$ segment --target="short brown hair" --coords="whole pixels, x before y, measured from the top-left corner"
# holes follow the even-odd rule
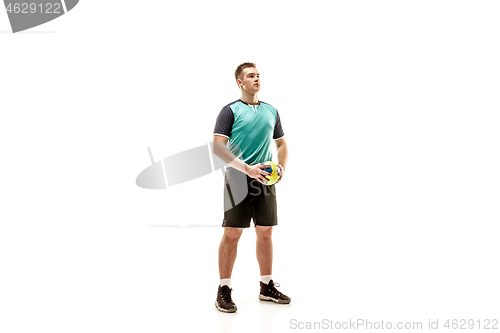
[[[239,65],[236,70],[235,73],[235,78],[237,81],[240,77],[242,73],[245,68],[256,68],[256,65],[253,63],[246,62],[244,63]]]

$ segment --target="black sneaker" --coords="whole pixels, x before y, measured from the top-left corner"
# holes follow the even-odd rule
[[[272,301],[276,303],[287,304],[291,302],[291,298],[285,295],[277,290],[276,287],[279,287],[279,284],[274,284],[273,280],[270,280],[269,284],[265,284],[262,282],[260,282],[260,292],[259,299],[261,300],[268,301]]]
[[[231,294],[232,289],[228,287],[230,286],[225,285],[223,286],[219,286],[217,296],[217,298],[215,302],[215,305],[219,311],[226,312],[236,312],[237,308],[234,302],[232,301]]]

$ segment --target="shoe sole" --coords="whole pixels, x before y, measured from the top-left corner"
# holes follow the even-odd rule
[[[217,302],[218,301],[215,301],[215,305],[218,310],[222,312],[231,313],[236,312],[237,310],[237,308],[225,309],[219,306]]]
[[[271,301],[275,303],[283,304],[287,304],[291,302],[291,300],[285,300],[277,299],[260,294],[259,297],[260,300],[265,301]]]

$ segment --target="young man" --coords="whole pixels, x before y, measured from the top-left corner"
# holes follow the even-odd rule
[[[272,234],[273,226],[277,224],[276,190],[274,185],[265,185],[265,176],[271,174],[263,170],[267,166],[260,164],[272,160],[271,142],[275,140],[278,158],[278,165],[281,169],[281,180],[287,165],[288,151],[278,111],[271,105],[258,100],[257,95],[260,89],[260,75],[254,63],[243,63],[235,70],[235,79],[241,91],[241,98],[225,106],[218,115],[214,131],[214,153],[229,165],[226,171],[225,182],[225,207],[233,207],[224,212],[223,228],[224,232],[219,248],[219,263],[220,283],[215,304],[221,312],[235,312],[237,308],[231,297],[231,275],[237,252],[237,245],[244,228],[250,227],[250,220],[254,221],[257,238],[256,250],[261,276],[259,299],[279,303],[290,303],[291,299],[277,290],[272,278],[272,263],[273,255]],[[244,186],[244,197],[241,201],[235,200],[235,193],[242,190],[236,187]],[[242,183],[235,180],[239,177],[247,180]],[[225,146],[229,142],[229,148]]]

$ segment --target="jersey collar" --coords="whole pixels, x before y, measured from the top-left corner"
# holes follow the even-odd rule
[[[239,100],[239,101],[245,104],[250,106],[251,105],[245,102],[240,99]],[[251,104],[254,106],[260,106],[261,102],[259,100],[259,104],[255,105]]]

